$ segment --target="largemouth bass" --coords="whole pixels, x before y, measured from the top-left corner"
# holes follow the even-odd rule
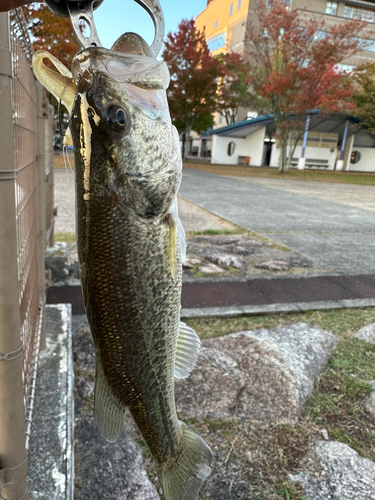
[[[71,113],[70,126],[75,152],[76,179],[77,239],[83,295],[96,353],[95,420],[100,431],[107,440],[115,441],[121,433],[126,409],[130,410],[157,463],[159,477],[166,500],[195,500],[203,482],[210,474],[213,461],[212,452],[205,442],[177,418],[174,396],[174,376],[186,377],[195,365],[200,343],[194,331],[180,322],[181,278],[181,263],[184,244],[184,234],[178,218],[176,197],[181,179],[181,160],[178,133],[171,123],[166,97],[169,75],[166,65],[154,59],[145,41],[135,34],[126,34],[115,43],[114,50],[92,47],[79,52],[72,62],[72,77],[66,69],[59,68],[55,59],[43,52],[35,55],[34,72],[43,84],[64,102]],[[44,66],[43,61],[48,56],[60,74]]]

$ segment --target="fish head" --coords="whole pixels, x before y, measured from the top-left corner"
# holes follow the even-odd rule
[[[109,196],[117,199],[124,208],[132,210],[137,216],[145,220],[165,217],[174,201],[180,183],[182,165],[177,131],[171,122],[166,95],[166,89],[169,84],[169,72],[164,62],[160,62],[149,56],[137,53],[124,53],[97,47],[92,47],[77,54],[73,62],[72,69],[73,77],[76,83],[76,97],[71,116],[71,127],[76,157],[77,176],[81,176],[83,197],[87,201],[94,196]]]

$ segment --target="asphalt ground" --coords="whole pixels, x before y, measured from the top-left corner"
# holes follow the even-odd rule
[[[185,168],[180,193],[183,198],[233,223],[256,232],[273,240],[312,260],[316,268],[324,269],[333,273],[346,275],[375,274],[375,215],[374,210],[375,188],[371,186],[346,185],[330,183],[289,181],[284,180],[225,177]]]

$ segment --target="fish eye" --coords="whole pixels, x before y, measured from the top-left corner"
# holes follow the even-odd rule
[[[118,123],[121,125],[125,125],[126,123],[126,116],[124,110],[120,109],[119,109],[116,114],[116,118]]]
[[[113,129],[119,132],[123,131],[127,128],[128,120],[126,112],[124,109],[117,105],[114,105],[109,108],[108,113],[109,120]]]

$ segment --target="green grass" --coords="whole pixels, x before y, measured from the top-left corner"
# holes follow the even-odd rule
[[[54,236],[54,240],[56,241],[69,243],[73,244],[76,243],[76,233],[74,232],[66,232],[62,233],[55,233]]]
[[[292,169],[287,173],[280,173],[277,168],[263,167],[244,167],[240,166],[193,163],[188,162],[184,163],[184,168],[190,168],[220,175],[243,177],[271,178],[320,182],[327,182],[351,184],[366,185],[375,185],[375,173],[343,172],[312,170],[300,171],[296,169]]]
[[[311,311],[304,313],[283,314],[259,316],[245,316],[233,318],[211,318],[187,320],[188,325],[194,328],[202,339],[217,337],[243,330],[270,329],[301,321],[331,332],[339,338],[339,343],[325,370],[316,382],[314,392],[307,401],[298,425],[278,425],[267,427],[251,422],[233,420],[229,421],[202,419],[190,419],[186,422],[214,447],[216,453],[229,457],[228,463],[239,470],[243,478],[248,478],[252,485],[252,500],[301,500],[305,498],[300,485],[291,481],[288,474],[298,474],[301,461],[315,439],[322,439],[321,430],[326,429],[330,439],[347,444],[362,456],[375,461],[375,423],[364,411],[364,403],[369,393],[368,381],[375,379],[375,346],[355,338],[353,333],[367,324],[375,322],[375,308],[322,311]],[[204,485],[201,499],[209,498]],[[225,477],[226,469],[220,466],[218,471]]]
[[[206,229],[208,230],[200,231],[190,231],[186,233],[190,236],[213,235],[223,235],[236,234],[240,234],[241,230],[239,228],[238,232],[237,230],[229,231],[231,230],[222,230]],[[247,230],[243,230],[244,233]]]

